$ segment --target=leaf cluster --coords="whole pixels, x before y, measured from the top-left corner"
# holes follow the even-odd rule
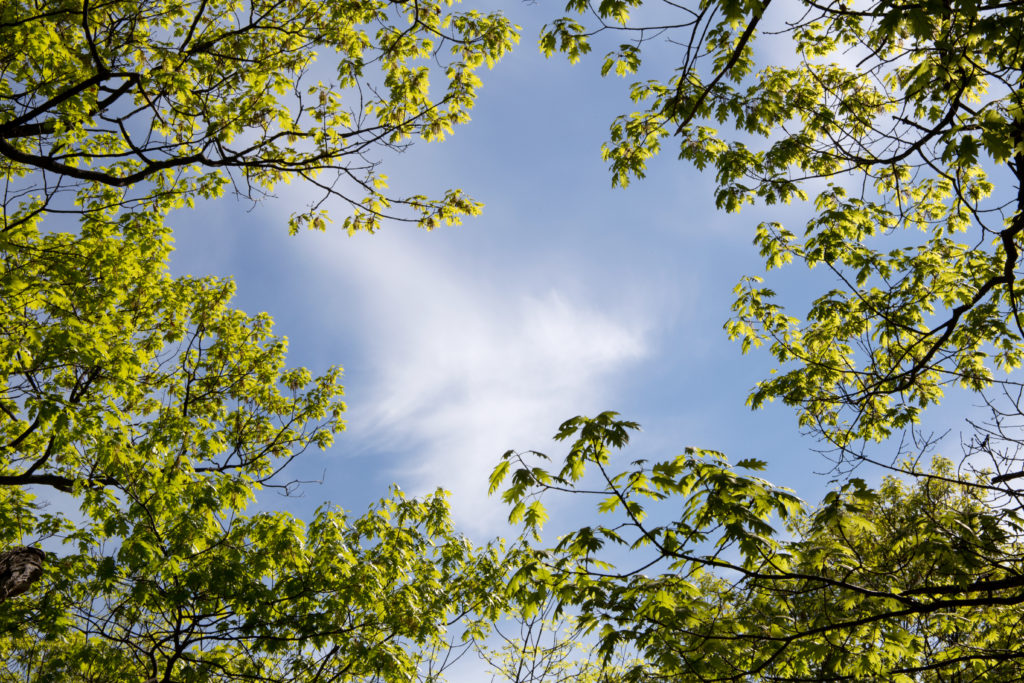
[[[54,3],[6,2],[0,15],[0,44],[7,46],[0,59],[0,152],[8,185],[20,194],[53,203],[69,192],[76,204],[174,206],[220,195],[226,187],[255,200],[292,179],[303,179],[322,192],[322,198],[292,216],[291,229],[324,227],[321,205],[328,196],[344,200],[353,212],[342,221],[347,230],[375,230],[387,214],[429,228],[478,212],[479,205],[457,190],[435,200],[419,195],[396,197],[385,193],[386,177],[378,169],[382,149],[402,149],[410,138],[441,139],[457,124],[467,121],[479,87],[478,68],[493,65],[517,40],[516,28],[498,13],[454,12],[450,2],[308,2],[297,0],[101,0],[64,0]]]
[[[663,5],[658,24],[645,23],[641,10],[658,8],[662,3],[569,3],[570,15],[547,26],[541,40],[543,48],[578,58],[602,32],[629,38],[607,56],[601,71],[636,72],[654,37],[667,36],[682,56],[669,77],[635,82],[631,92],[636,111],[615,119],[603,151],[616,185],[645,175],[647,161],[671,139],[679,158],[715,175],[717,207],[736,212],[745,204],[813,200],[813,216],[800,231],[766,220],[757,227],[754,240],[768,270],[795,264],[828,269],[836,285],[816,294],[805,314],[793,316],[776,300],[775,291],[751,273],[737,286],[733,317],[725,329],[747,349],[766,345],[780,373],[759,383],[749,397],[754,408],[776,398],[796,408],[800,425],[845,449],[860,440],[880,440],[917,423],[923,409],[940,401],[951,385],[982,392],[1022,364],[1018,277],[1024,210],[1019,192],[1024,158],[1021,77],[1024,60],[1021,6],[996,0],[940,2],[798,3],[799,12],[759,0]],[[775,54],[791,49],[796,59],[776,63],[758,57],[757,45],[767,25]]]
[[[807,508],[795,495],[753,475],[765,465],[753,459],[730,465],[720,453],[695,449],[656,464],[638,461],[625,470],[612,469],[608,453],[625,445],[620,432],[636,427],[608,412],[593,418],[575,418],[561,428],[577,437],[564,461],[562,474],[550,475],[531,464],[529,456],[510,453],[495,472],[494,485],[511,478],[502,495],[513,506],[528,498],[539,509],[544,495],[596,496],[595,523],[566,532],[549,548],[531,542],[509,584],[510,595],[523,605],[527,615],[551,602],[594,639],[605,664],[633,655],[621,680],[744,681],[853,680],[1013,680],[1021,676],[1019,606],[1024,600],[1021,535],[1024,521],[1015,510],[995,508],[983,480],[958,479],[949,461],[937,459],[928,473],[912,483],[890,476],[875,490],[857,478],[828,494],[817,508]],[[512,516],[533,533],[542,514],[517,516],[515,507]],[[583,487],[585,467],[597,470],[596,484]]]
[[[504,573],[500,543],[476,547],[454,530],[443,493],[412,500],[396,489],[359,517],[326,505],[306,521],[283,512],[256,512],[268,490],[291,495],[302,482],[287,479],[287,465],[311,448],[327,449],[344,426],[340,367],[314,372],[287,364],[287,339],[276,335],[267,314],[248,315],[231,305],[235,287],[229,278],[171,276],[168,265],[174,239],[164,221],[170,211],[222,195],[226,188],[256,200],[295,178],[350,204],[345,228],[374,230],[388,214],[430,228],[479,210],[477,204],[455,189],[436,199],[389,196],[377,156],[419,140],[440,139],[469,117],[481,68],[491,66],[516,40],[515,27],[499,13],[454,10],[451,2],[342,2],[199,0],[18,0],[0,3],[0,167],[4,189],[0,211],[0,549],[27,544],[47,551],[43,575],[26,593],[0,604],[0,681],[338,681],[435,680],[503,611],[503,597],[490,591]],[[320,200],[291,218],[290,229],[326,227]]]

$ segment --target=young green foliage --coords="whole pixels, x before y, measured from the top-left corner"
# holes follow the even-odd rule
[[[764,219],[753,237],[768,271],[797,264],[829,271],[836,283],[813,292],[806,313],[794,316],[755,272],[742,277],[727,332],[744,350],[766,345],[778,366],[748,397],[754,408],[776,399],[796,408],[800,426],[835,446],[840,466],[864,461],[861,445],[908,429],[954,385],[980,395],[993,410],[990,424],[971,423],[978,436],[965,439],[966,466],[956,470],[940,459],[929,472],[896,456],[883,463],[912,480],[886,479],[877,490],[851,479],[809,513],[764,481],[736,474],[718,454],[692,449],[675,460],[610,470],[607,449],[613,444],[586,445],[584,462],[599,475],[592,486],[572,453],[559,477],[510,452],[508,503],[539,507],[541,493],[556,491],[596,495],[602,523],[573,531],[523,565],[511,586],[536,601],[549,595],[594,631],[607,654],[629,647],[643,655],[633,680],[736,680],[1001,681],[1022,679],[1018,612],[1024,597],[1021,561],[1020,387],[1012,376],[1024,357],[1019,275],[1024,231],[1024,10],[1019,2],[804,1],[606,2],[572,1],[541,35],[541,50],[579,60],[607,33],[625,36],[600,66],[604,75],[662,68],[664,77],[636,82],[631,90],[635,111],[615,119],[603,151],[617,186],[645,176],[648,161],[670,143],[680,158],[715,176],[717,208],[736,212],[746,205],[810,200],[814,211],[802,230]],[[656,39],[678,48],[669,64],[643,63]],[[997,468],[996,476],[968,474],[981,456]],[[614,415],[566,424],[607,430]],[[669,503],[661,513],[651,500]]]
[[[591,641],[574,619],[565,615],[555,616],[558,606],[554,600],[549,599],[526,616],[520,614],[494,625],[494,644],[484,642],[477,644],[477,651],[489,670],[493,681],[507,681],[511,683],[618,683],[624,680],[627,670],[636,663],[625,651],[616,653],[615,658],[604,658],[597,653]]]
[[[797,408],[800,425],[845,448],[859,439],[878,440],[909,426],[953,384],[980,392],[1021,364],[1024,334],[1019,311],[1021,246],[1024,241],[1024,119],[1024,14],[1020,3],[997,0],[937,2],[827,2],[715,1],[686,4],[636,1],[628,3],[571,2],[566,10],[580,17],[559,19],[547,27],[540,41],[545,52],[562,51],[572,60],[588,51],[600,32],[621,32],[630,42],[610,53],[601,71],[634,72],[652,39],[668,37],[679,47],[678,58],[664,67],[666,78],[635,83],[631,91],[637,110],[615,120],[603,150],[616,184],[623,185],[645,174],[648,160],[671,140],[680,158],[715,174],[717,207],[732,212],[754,201],[769,204],[814,198],[814,214],[802,231],[766,221],[757,227],[755,239],[769,271],[795,262],[832,271],[837,285],[818,294],[802,317],[788,314],[756,276],[743,278],[727,333],[747,348],[767,345],[781,372],[759,384],[749,398],[754,408],[777,398]],[[644,23],[653,10],[658,18],[653,27]]]
[[[428,679],[441,674],[446,651],[463,636],[482,633],[502,606],[489,588],[504,575],[497,547],[475,548],[453,530],[444,496],[411,501],[396,490],[362,517],[352,518],[339,509],[322,508],[308,524],[285,513],[247,513],[261,488],[292,489],[281,470],[309,447],[326,448],[343,425],[339,367],[314,378],[307,369],[285,367],[286,340],[273,336],[267,315],[249,317],[229,306],[234,284],[213,278],[172,278],[165,272],[171,238],[150,213],[85,214],[79,234],[39,232],[37,216],[6,232],[0,313],[4,333],[0,338],[0,443],[0,543],[4,548],[23,543],[42,544],[49,550],[43,576],[27,593],[5,603],[0,611],[0,680],[281,681]]]
[[[556,438],[576,437],[559,475],[537,469],[529,454],[508,453],[495,479],[496,486],[512,474],[503,498],[512,505],[566,495],[596,497],[595,523],[566,533],[550,548],[524,544],[523,561],[509,583],[510,597],[538,611],[551,601],[593,639],[607,662],[635,652],[620,680],[729,681],[1009,681],[1022,677],[1019,607],[1024,601],[1022,521],[1016,511],[994,505],[988,481],[957,476],[949,462],[939,459],[913,485],[888,477],[877,490],[856,479],[826,496],[821,506],[809,512],[793,494],[747,473],[765,465],[753,459],[730,466],[721,454],[692,448],[674,459],[652,463],[637,461],[625,470],[615,465],[613,451],[625,446],[624,432],[636,426],[608,414],[568,421]],[[524,531],[534,532],[532,519],[523,519]]]
[[[256,199],[299,177],[319,188],[324,198],[292,216],[291,229],[324,227],[323,199],[336,196],[351,205],[343,226],[350,231],[377,228],[385,216],[398,217],[431,228],[479,211],[479,205],[455,189],[438,198],[390,196],[378,166],[383,149],[402,149],[411,139],[440,140],[468,118],[480,81],[475,72],[499,59],[517,40],[516,27],[498,13],[451,10],[451,0],[408,3],[365,0],[354,2],[311,2],[303,0],[64,0],[42,3],[18,0],[4,3],[0,12],[0,154],[9,191],[49,204],[69,191],[78,204],[177,204],[220,195],[226,187]]]
[[[250,511],[261,489],[294,490],[282,470],[309,448],[328,448],[342,427],[341,368],[329,367],[320,375],[286,365],[287,340],[274,335],[269,315],[249,316],[231,306],[231,280],[169,276],[167,264],[173,241],[164,219],[171,210],[233,190],[254,200],[297,178],[351,205],[345,228],[374,230],[389,215],[430,228],[479,209],[458,190],[437,198],[387,196],[378,156],[418,139],[440,139],[468,117],[479,82],[476,72],[502,56],[516,40],[515,28],[501,14],[453,10],[451,2],[163,0],[16,0],[0,4],[0,168],[4,189],[0,217],[0,550],[27,544],[47,550],[41,579],[0,607],[0,681],[304,681],[438,680],[464,638],[480,637],[503,607],[489,587],[502,581],[498,547],[475,548],[453,530],[443,494],[412,500],[395,490],[359,518],[324,507],[308,523],[284,513]],[[320,202],[295,214],[289,227],[325,227]]]

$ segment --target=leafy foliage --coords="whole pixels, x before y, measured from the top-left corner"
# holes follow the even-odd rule
[[[606,54],[601,73],[637,74],[652,37],[667,35],[683,47],[673,75],[633,85],[634,112],[615,120],[603,151],[617,185],[643,177],[647,162],[672,138],[680,157],[715,173],[719,209],[811,199],[816,212],[801,232],[767,220],[754,233],[767,270],[799,263],[832,271],[837,285],[815,297],[803,317],[792,317],[756,275],[740,282],[728,333],[748,349],[766,344],[782,371],[753,389],[750,405],[778,399],[797,408],[800,425],[832,442],[847,461],[863,461],[855,446],[909,428],[954,384],[983,395],[994,411],[968,446],[968,467],[896,459],[881,486],[850,478],[814,508],[756,475],[766,463],[695,448],[662,462],[614,463],[637,425],[609,413],[566,421],[555,438],[571,446],[555,469],[542,454],[508,452],[491,477],[525,534],[509,554],[497,543],[476,549],[453,530],[443,494],[410,500],[396,489],[360,517],[322,507],[307,524],[285,513],[250,512],[259,490],[292,487],[281,470],[310,447],[327,447],[342,426],[340,368],[319,375],[285,364],[286,341],[273,335],[269,317],[234,310],[230,280],[169,277],[167,212],[227,190],[256,200],[296,177],[320,189],[322,198],[294,215],[289,228],[324,228],[323,199],[348,201],[347,230],[374,230],[389,216],[431,228],[477,211],[479,205],[455,189],[439,198],[388,195],[379,157],[416,139],[439,140],[469,116],[481,66],[489,66],[516,42],[515,28],[500,14],[453,10],[450,2],[163,0],[5,2],[0,9],[0,159],[5,187],[0,243],[0,547],[42,543],[52,550],[42,579],[0,611],[2,680],[287,681],[435,680],[473,641],[499,677],[515,681],[765,680],[1002,681],[1022,679],[1019,608],[1024,599],[1021,541],[1020,390],[1010,375],[1022,362],[1018,272],[1024,230],[1023,9],[1011,1],[804,3],[800,18],[766,0],[665,3],[655,25],[643,24],[655,2],[574,0],[541,34],[541,50],[580,60],[600,33],[617,31],[631,38]],[[594,521],[544,545],[550,495],[596,496]],[[758,64],[757,33],[776,22],[797,63]],[[523,628],[516,637],[496,628],[497,648],[479,641],[512,608]],[[998,471],[969,473],[975,455],[989,456]]]
[[[495,487],[510,479],[502,495],[515,511],[526,500],[536,512],[520,518],[526,530],[536,533],[546,494],[596,497],[595,523],[564,533],[553,547],[525,547],[525,560],[508,584],[512,595],[528,608],[541,609],[550,600],[596,638],[599,652],[610,662],[638,653],[623,670],[623,680],[764,681],[876,680],[881,681],[1015,681],[1024,673],[1019,606],[1024,600],[1022,538],[1024,523],[1018,510],[994,506],[985,481],[958,480],[950,462],[940,459],[912,486],[892,476],[874,490],[857,478],[827,495],[819,507],[809,511],[795,495],[752,475],[765,464],[751,459],[731,467],[720,453],[692,448],[674,459],[651,463],[637,461],[625,470],[613,469],[612,452],[625,446],[635,425],[606,412],[594,418],[579,417],[564,423],[556,439],[574,439],[559,471],[553,473],[532,463],[541,454],[508,453],[494,475]]]
[[[1022,678],[1018,606],[1024,599],[1021,560],[1021,388],[1013,378],[1024,350],[1018,277],[1024,228],[1023,25],[1020,2],[777,2],[716,0],[697,3],[573,0],[541,33],[541,50],[579,60],[607,33],[624,37],[603,59],[601,74],[629,75],[666,66],[645,64],[653,40],[666,39],[679,49],[666,77],[633,83],[634,111],[614,120],[603,152],[617,186],[644,177],[648,161],[670,142],[680,158],[715,175],[717,208],[736,212],[747,204],[810,201],[815,211],[801,231],[765,219],[753,236],[768,271],[798,264],[828,269],[836,284],[814,294],[805,314],[794,317],[756,273],[741,279],[727,332],[744,350],[766,345],[777,366],[748,396],[753,408],[776,399],[795,407],[800,426],[830,444],[841,467],[872,461],[898,473],[873,489],[862,479],[846,479],[811,511],[791,494],[753,475],[764,463],[747,461],[730,466],[718,452],[692,448],[670,461],[614,466],[611,453],[624,447],[634,426],[610,413],[567,421],[556,438],[574,440],[560,470],[547,470],[540,454],[507,453],[491,482],[512,507],[510,519],[524,526],[530,558],[511,580],[512,593],[529,606],[552,600],[593,634],[606,658],[638,653],[630,680],[753,680],[1004,681]],[[990,421],[972,420],[960,468],[939,457],[928,470],[918,463],[934,442],[916,432],[923,411],[955,385],[979,396],[992,408]],[[539,544],[545,497],[554,493],[597,496],[596,523],[570,531],[549,548]],[[866,445],[909,430],[915,438],[915,452],[889,441],[894,457],[876,460]],[[758,33],[771,31],[772,49],[761,52]]]
[[[5,680],[369,680],[428,676],[440,666],[431,659],[451,644],[448,629],[463,617],[496,609],[479,595],[501,573],[494,549],[475,550],[453,531],[443,497],[409,501],[397,492],[354,521],[337,509],[322,509],[308,526],[287,513],[245,513],[265,485],[290,490],[295,484],[281,479],[281,469],[310,446],[326,448],[342,426],[340,367],[314,378],[308,370],[285,366],[286,341],[273,336],[267,315],[249,317],[229,306],[234,283],[213,278],[170,278],[165,269],[171,238],[151,213],[84,213],[78,234],[39,231],[39,215],[8,229],[0,303],[3,398],[0,536],[5,544],[49,541],[57,550],[42,581],[0,615]]]
[[[551,599],[539,604],[521,605],[531,610],[528,617],[518,612],[518,618],[494,625],[496,645],[490,645],[486,642],[478,643],[477,648],[483,661],[490,668],[492,679],[517,683],[567,683],[571,681],[581,681],[585,683],[611,683],[621,681],[635,661],[629,660],[623,652],[614,660],[605,659],[598,654],[583,629],[573,618],[565,615],[553,616],[560,606]]]
[[[631,89],[638,111],[615,119],[604,152],[617,185],[644,176],[647,161],[671,138],[680,158],[715,173],[718,207],[731,212],[757,200],[768,204],[813,199],[815,213],[801,232],[770,220],[759,225],[754,238],[769,270],[795,262],[832,271],[837,286],[818,294],[803,317],[789,315],[760,277],[749,275],[736,288],[735,316],[726,329],[746,349],[767,344],[782,372],[758,385],[749,398],[754,407],[777,398],[797,408],[800,424],[844,449],[860,439],[879,440],[916,423],[923,408],[938,402],[950,384],[980,392],[1021,364],[1020,286],[1017,281],[1024,217],[1019,190],[1024,172],[1021,75],[1024,62],[1021,5],[1014,2],[804,2],[784,6],[761,0],[676,4],[624,0],[596,3],[581,0],[566,7],[576,15],[550,23],[541,39],[542,48],[576,58],[588,51],[596,33],[617,31],[630,41],[609,53],[601,70],[629,74],[639,69],[648,42],[667,33],[683,48],[670,78],[637,82]],[[780,64],[758,59],[757,34],[769,25]],[[658,11],[656,25],[645,24],[644,12]]]
[[[440,139],[467,120],[480,82],[476,70],[499,59],[517,39],[514,26],[498,13],[453,12],[445,0],[410,3],[371,1],[322,3],[299,0],[103,0],[61,0],[57,2],[5,2],[0,13],[3,81],[0,85],[0,149],[7,184],[37,210],[71,191],[79,205],[162,205],[218,196],[227,185],[255,199],[296,177],[321,189],[324,196],[345,199],[354,210],[343,222],[348,230],[376,229],[385,215],[412,220],[427,228],[479,211],[479,205],[457,190],[440,198],[388,196],[376,156],[384,148],[400,149],[409,138]],[[292,216],[291,228],[324,226],[323,200]],[[318,61],[319,52],[331,56],[331,64]],[[404,214],[391,212],[394,205],[410,210]],[[4,203],[9,218],[14,204]]]
[[[443,495],[413,501],[397,491],[354,520],[338,509],[320,509],[308,526],[287,513],[233,514],[209,504],[182,516],[180,502],[162,507],[153,500],[135,504],[106,518],[127,531],[103,533],[101,525],[76,531],[79,551],[62,557],[34,591],[41,601],[20,601],[4,612],[0,626],[7,635],[0,643],[6,664],[2,680],[295,680],[436,680],[445,668],[448,648],[460,645],[461,618],[492,619],[499,604],[481,597],[502,572],[496,549],[477,550],[452,530]],[[121,548],[106,556],[97,552],[97,542]]]
[[[439,139],[467,117],[478,83],[475,71],[499,58],[517,38],[502,15],[452,11],[449,3],[255,1],[75,0],[0,4],[0,169],[4,185],[0,239],[0,549],[28,543],[48,550],[42,578],[0,610],[0,680],[254,681],[437,680],[463,642],[484,632],[503,604],[487,587],[501,581],[500,546],[474,547],[453,530],[443,493],[411,500],[396,489],[359,518],[335,508],[321,508],[308,523],[285,513],[251,511],[260,490],[293,491],[283,468],[311,447],[327,448],[344,425],[340,367],[319,375],[286,365],[287,340],[274,335],[268,315],[249,316],[231,306],[233,282],[215,278],[170,277],[166,268],[173,241],[163,219],[177,207],[221,195],[227,186],[255,200],[295,177],[351,204],[346,228],[375,230],[394,204],[408,209],[394,215],[429,228],[478,210],[477,204],[455,190],[440,198],[388,197],[375,155],[405,146],[412,138]],[[325,226],[319,203],[292,217],[291,228]],[[317,62],[317,52],[333,55],[334,65]]]

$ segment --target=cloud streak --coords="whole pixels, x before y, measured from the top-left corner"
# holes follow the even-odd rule
[[[357,302],[363,362],[370,364],[369,385],[360,391],[361,399],[350,407],[348,439],[355,439],[363,451],[402,454],[391,474],[415,494],[441,486],[453,492],[453,505],[459,526],[472,533],[492,533],[505,515],[498,502],[486,497],[487,475],[507,448],[544,448],[559,423],[572,415],[606,409],[617,376],[648,354],[651,315],[625,305],[599,304],[586,295],[587,287],[572,287],[572,294],[555,285],[503,278],[501,273],[479,274],[479,264],[447,255],[442,247],[407,235],[385,234],[310,255],[314,260],[330,258],[333,265],[327,291],[345,291]]]

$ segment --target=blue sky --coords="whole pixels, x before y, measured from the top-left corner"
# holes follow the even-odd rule
[[[510,4],[506,9],[524,29],[521,47],[487,74],[471,121],[443,143],[417,146],[385,161],[395,191],[436,193],[458,186],[486,204],[483,216],[429,233],[404,225],[388,225],[377,234],[347,237],[338,229],[289,237],[284,224],[289,214],[312,195],[309,187],[292,186],[254,208],[227,198],[175,216],[177,248],[174,272],[232,276],[238,283],[237,306],[251,313],[266,311],[275,319],[277,332],[290,338],[290,363],[318,370],[335,363],[345,367],[347,429],[328,453],[309,453],[291,475],[324,480],[323,485],[306,487],[304,499],[261,501],[302,514],[326,500],[358,512],[396,483],[413,494],[447,487],[459,526],[477,539],[504,532],[502,504],[486,496],[488,474],[507,448],[562,453],[550,438],[564,418],[612,409],[645,427],[625,459],[671,457],[690,444],[724,451],[732,461],[754,456],[769,461],[768,478],[814,501],[826,480],[813,474],[828,467],[797,432],[795,415],[782,405],[753,413],[743,405],[748,390],[771,366],[766,352],[744,355],[724,334],[732,288],[743,274],[762,272],[752,240],[754,225],[781,212],[754,207],[737,216],[714,210],[713,178],[675,160],[670,150],[652,164],[648,179],[614,190],[599,150],[613,116],[628,109],[627,80],[599,78],[597,57],[575,66],[537,54],[537,31],[551,10],[538,5]],[[669,64],[652,64],[663,77]]]

